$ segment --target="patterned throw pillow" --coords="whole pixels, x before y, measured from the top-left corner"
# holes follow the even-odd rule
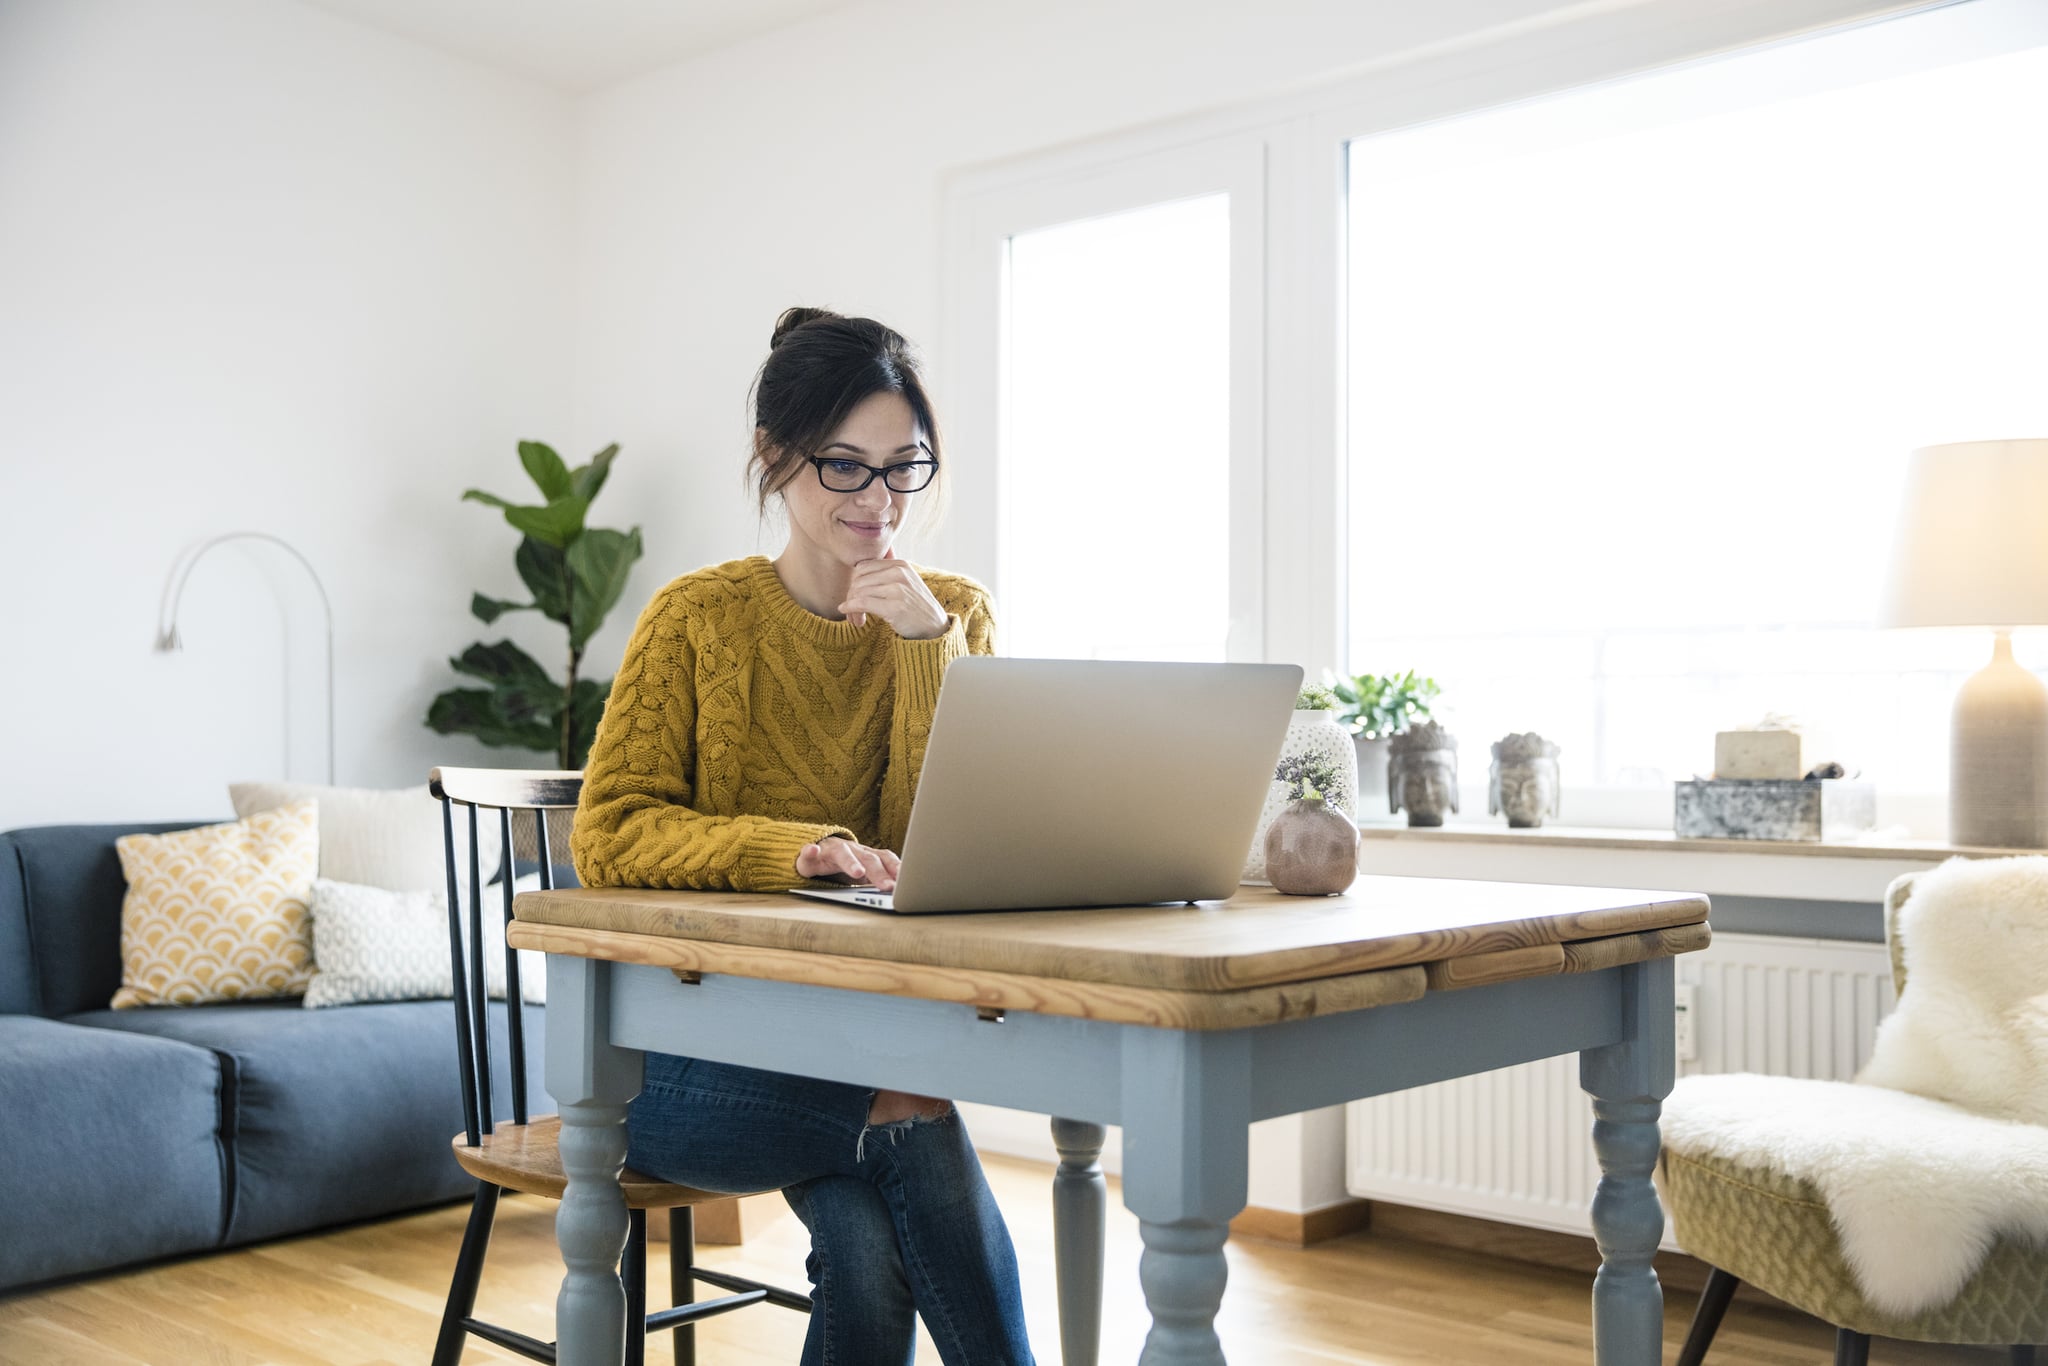
[[[319,856],[316,802],[304,801],[235,822],[155,835],[128,835],[115,842],[127,885],[120,922],[124,981],[110,1003],[115,1009],[152,1005],[182,1005],[302,994],[311,978],[312,954],[308,905]]]
[[[310,1008],[362,1003],[453,997],[445,894],[420,891],[397,892],[322,878],[313,883],[312,914],[315,973],[303,1003]],[[501,891],[496,883],[485,889],[483,918],[486,980],[493,999],[505,996]],[[545,960],[541,953],[520,950],[521,996],[527,1003],[545,1003]],[[537,874],[515,881],[514,892],[539,889]]]

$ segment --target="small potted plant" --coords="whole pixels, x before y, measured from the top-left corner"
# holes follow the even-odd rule
[[[1336,698],[1335,715],[1350,733],[1354,744],[1360,796],[1357,813],[1388,816],[1387,793],[1388,740],[1413,725],[1432,718],[1431,704],[1441,691],[1436,680],[1409,671],[1384,675],[1366,674],[1332,678],[1327,690]]]
[[[1265,833],[1263,846],[1267,876],[1275,890],[1292,895],[1329,895],[1344,892],[1357,876],[1359,831],[1352,820],[1327,802],[1318,788],[1305,782],[1299,796],[1282,807]]]

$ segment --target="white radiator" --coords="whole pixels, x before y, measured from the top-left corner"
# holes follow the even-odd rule
[[[1591,1144],[1591,1100],[1579,1089],[1576,1056],[1565,1056],[1350,1104],[1347,1119],[1347,1186],[1354,1196],[1589,1235],[1591,1198],[1599,1175]],[[1742,1071],[1846,1081],[1867,1060],[1877,1024],[1895,1003],[1887,952],[1884,945],[1724,933],[1707,950],[1678,959],[1681,1004],[1689,1007],[1691,1046],[1681,1039],[1679,1075]]]

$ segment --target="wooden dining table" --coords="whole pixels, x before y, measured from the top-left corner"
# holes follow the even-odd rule
[[[1141,1366],[1220,1366],[1226,1357],[1214,1325],[1225,1288],[1228,1221],[1246,1205],[1248,1132],[1252,1122],[1575,1051],[1602,1173],[1591,1216],[1602,1261],[1591,1295],[1598,1366],[1654,1366],[1662,1357],[1662,1294],[1651,1264],[1664,1224],[1650,1176],[1659,1151],[1658,1114],[1674,1078],[1674,956],[1708,944],[1707,898],[1675,892],[1364,875],[1343,895],[1301,898],[1246,886],[1228,901],[1128,908],[902,916],[800,897],[614,888],[521,893],[508,941],[548,954],[547,1088],[560,1106],[567,1186],[556,1228],[566,1270],[556,1309],[560,1366],[620,1366],[627,1325],[618,1265],[629,1223],[618,1180],[626,1152],[626,1107],[641,1088],[643,1054],[655,1051],[1048,1114],[1062,1161],[1052,1180],[1064,1366],[1094,1366],[1099,1340],[1105,1189],[1098,1159],[1107,1124],[1123,1125],[1122,1201],[1140,1220],[1142,1286],[1152,1321]]]

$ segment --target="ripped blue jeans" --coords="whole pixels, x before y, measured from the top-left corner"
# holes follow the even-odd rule
[[[815,1292],[802,1366],[905,1366],[915,1355],[914,1314],[922,1316],[945,1366],[1032,1366],[1012,1243],[958,1113],[870,1126],[872,1089],[657,1053],[647,1053],[643,1091],[628,1110],[629,1166],[657,1178],[710,1191],[749,1192],[778,1188],[812,1234],[806,1269]]]

